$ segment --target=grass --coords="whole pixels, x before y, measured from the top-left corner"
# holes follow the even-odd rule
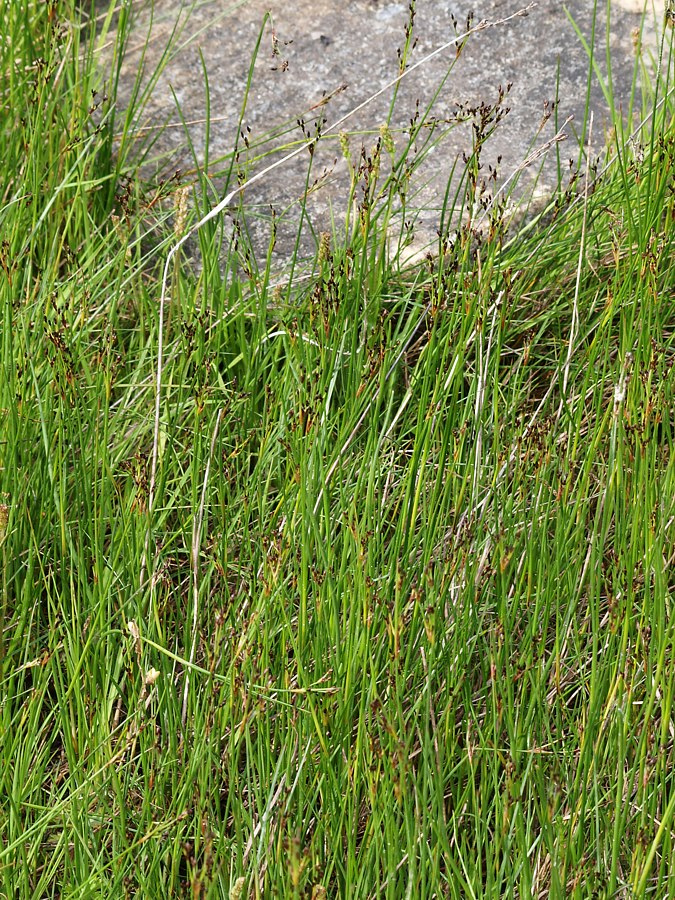
[[[584,154],[568,185],[563,177],[544,217],[508,231],[506,198],[481,192],[480,155],[500,110],[466,112],[477,123],[472,154],[447,194],[438,250],[414,266],[386,246],[398,211],[412,208],[405,173],[416,141],[441,139],[420,120],[405,134],[384,127],[374,151],[359,160],[352,135],[354,214],[339,233],[320,236],[314,260],[302,263],[299,238],[290,278],[276,280],[270,252],[260,265],[248,239],[244,206],[234,204],[234,240],[222,212],[195,228],[212,207],[212,182],[200,171],[191,185],[149,179],[135,143],[148,94],[139,79],[126,115],[114,105],[129,20],[127,3],[95,24],[70,1],[6,3],[0,52],[1,172],[0,579],[0,897],[201,897],[675,897],[674,663],[675,517],[674,111],[669,29],[665,30],[660,78],[643,86],[640,130],[618,120],[600,159]],[[252,175],[268,151],[238,148],[214,166],[231,185]],[[181,248],[164,261],[189,228],[202,262],[197,272]],[[95,62],[96,39],[114,42],[105,83]]]

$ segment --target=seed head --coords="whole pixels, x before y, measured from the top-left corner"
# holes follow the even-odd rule
[[[329,232],[321,232],[320,236],[318,254],[318,259],[319,263],[326,261],[330,258],[331,250],[331,236]]]
[[[392,156],[395,154],[395,144],[394,139],[388,124],[384,123],[380,125],[380,135],[382,140],[382,144],[387,152]]]
[[[6,534],[9,516],[9,506],[5,504],[0,504],[0,545],[4,541]]]
[[[187,219],[188,205],[189,186],[185,185],[176,192],[174,203],[175,214],[174,227],[174,235],[177,241],[181,238],[184,233]]]
[[[339,132],[339,141],[340,147],[342,154],[346,161],[350,164],[352,163],[351,154],[349,144],[349,136],[347,132],[343,130]]]
[[[240,876],[235,882],[230,890],[229,896],[229,900],[241,900],[243,893],[245,882],[245,876]]]

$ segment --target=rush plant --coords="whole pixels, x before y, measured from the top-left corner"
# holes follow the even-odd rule
[[[330,101],[316,116],[253,141],[242,127],[237,147],[187,176],[157,174],[151,165],[157,133],[147,130],[143,111],[161,69],[139,75],[125,110],[116,102],[134,5],[0,0],[0,309],[0,897],[398,898],[403,897],[675,897],[673,590],[675,554],[675,328],[673,31],[664,24],[656,67],[637,57],[634,113],[603,135],[589,113],[576,163],[536,211],[517,209],[515,188],[522,169],[558,149],[566,122],[505,180],[485,176],[480,157],[501,119],[508,89],[431,127],[434,97],[425,98],[406,132],[378,121],[364,140],[330,117]],[[263,254],[251,239],[242,185],[284,172],[268,155],[280,145],[285,156],[305,155],[308,166],[292,259],[278,272],[273,242]],[[416,211],[410,170],[453,126],[473,126],[463,171],[452,173],[434,246],[410,249]],[[330,140],[352,167],[348,217],[316,237],[308,260],[306,198],[314,183],[312,147]],[[402,76],[415,64],[413,3],[399,56]],[[452,41],[479,41],[488,23],[468,22]]]

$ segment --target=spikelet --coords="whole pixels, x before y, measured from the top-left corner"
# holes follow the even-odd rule
[[[235,882],[230,890],[229,896],[229,900],[241,900],[243,893],[246,878],[244,876],[240,876]]]
[[[351,167],[352,163],[351,153],[349,143],[349,137],[348,132],[341,130],[339,133],[339,142],[342,155]]]
[[[188,203],[188,198],[190,190],[190,186],[184,185],[176,192],[174,202],[175,217],[174,224],[174,237],[178,241],[184,234],[187,221]]]
[[[392,158],[395,154],[395,144],[393,136],[388,124],[386,123],[381,124],[379,129],[383,147]]]

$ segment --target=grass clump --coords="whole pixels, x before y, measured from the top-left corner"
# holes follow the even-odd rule
[[[158,302],[167,247],[193,225],[189,202],[203,203],[211,185],[147,184],[133,161],[134,114],[116,125],[115,77],[99,84],[94,55],[102,34],[68,2],[6,4],[0,90],[4,188],[0,205],[2,334],[0,514],[2,640],[0,662],[0,892],[9,897],[504,897],[675,896],[672,565],[675,560],[673,229],[675,138],[670,80],[660,75],[649,116],[632,145],[616,140],[600,173],[589,156],[571,187],[561,185],[543,219],[516,234],[506,231],[505,205],[486,198],[478,172],[482,131],[447,208],[437,254],[406,268],[386,246],[410,144],[397,155],[390,130],[383,127],[374,157],[354,169],[355,214],[345,242],[323,234],[310,270],[276,284],[270,259],[258,267],[240,206],[224,259],[225,218],[216,214],[197,231],[202,266],[196,274],[179,251],[173,256],[162,318]],[[123,5],[112,66],[115,73],[128,31]]]

